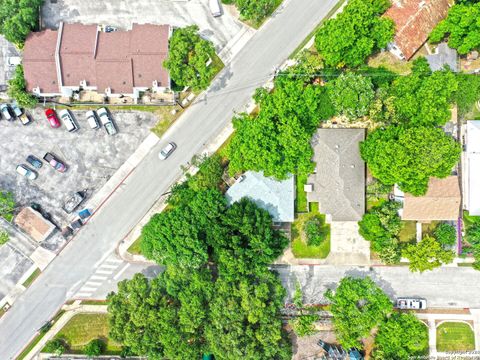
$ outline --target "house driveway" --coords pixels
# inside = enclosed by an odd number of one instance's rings
[[[169,24],[173,26],[180,27],[196,24],[198,25],[202,36],[212,41],[216,48],[217,52],[226,46],[228,42],[240,33],[245,31],[247,27],[235,19],[224,9],[223,15],[215,18],[211,14],[207,0],[193,0],[187,1],[169,0],[45,0],[42,10],[42,17],[43,25],[48,28],[58,28],[59,22],[79,22],[85,24],[99,24],[110,25],[123,30],[130,29],[133,23]]]
[[[366,265],[370,264],[370,243],[362,238],[358,232],[359,228],[358,223],[353,221],[347,221],[343,222],[337,221],[333,221],[331,224],[331,250],[329,255],[326,260],[328,264],[337,265]]]

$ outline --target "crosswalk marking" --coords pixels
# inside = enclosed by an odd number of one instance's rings
[[[89,278],[93,280],[99,280],[103,281],[107,279],[109,277],[105,276],[93,275]]]
[[[88,291],[92,292],[96,290],[97,290],[97,288],[87,287],[89,286],[84,286],[79,290],[81,291],[90,292]]]
[[[106,260],[106,262],[115,263],[119,264],[123,262],[123,260],[119,259],[115,257],[116,258],[110,258]]]
[[[114,272],[111,270],[107,270],[99,269],[95,272],[98,274],[103,274],[110,275]]]
[[[84,284],[86,285],[99,287],[97,286],[99,286],[103,283],[100,282],[88,281]]]
[[[91,296],[93,294],[91,293],[84,292],[80,292],[78,293],[77,293],[76,297],[83,298],[87,298]]]
[[[116,265],[103,264],[98,268],[106,268],[115,269],[119,266],[118,264]]]

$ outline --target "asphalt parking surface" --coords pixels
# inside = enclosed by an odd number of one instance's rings
[[[86,190],[88,197],[104,185],[113,174],[129,157],[149,134],[151,128],[156,122],[156,118],[152,113],[128,111],[113,112],[113,117],[119,133],[112,136],[108,135],[103,127],[94,131],[89,127],[85,118],[85,111],[74,111],[73,114],[79,125],[79,130],[73,133],[68,132],[63,124],[60,128],[54,129],[50,127],[43,112],[43,108],[37,108],[32,114],[33,122],[25,126],[18,120],[12,121],[0,120],[0,153],[0,189],[14,192],[17,203],[22,206],[35,202],[52,215],[53,222],[59,226],[67,225],[68,216],[61,208],[65,200],[74,192]],[[18,164],[25,164],[32,168],[24,159],[31,154],[42,160],[43,166],[37,170],[38,176],[37,180],[29,180],[16,173],[15,169]],[[59,173],[42,159],[46,152],[52,152],[69,167],[65,173]]]
[[[221,50],[227,43],[245,27],[242,23],[233,18],[228,12],[224,11],[223,15],[219,17],[212,17],[207,0],[105,0],[45,0],[42,12],[43,25],[48,28],[58,28],[59,22],[77,22],[85,24],[99,24],[110,25],[124,30],[130,29],[133,23],[169,24],[173,26],[180,27],[197,24],[203,37],[213,41],[217,50]]]

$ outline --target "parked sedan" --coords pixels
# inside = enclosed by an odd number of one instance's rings
[[[110,115],[107,109],[105,108],[101,108],[97,110],[97,113],[100,119],[100,121],[105,128],[108,134],[111,135],[115,135],[117,132],[116,128]]]
[[[8,104],[4,104],[0,105],[0,111],[5,118],[6,120],[10,120],[10,121],[14,120],[14,117],[12,115],[9,107]]]
[[[66,165],[57,158],[52,154],[47,152],[43,158],[48,163],[56,170],[62,173],[66,171],[67,169]]]
[[[21,175],[25,177],[30,180],[34,180],[38,177],[37,173],[26,166],[26,165],[21,164],[16,167],[16,172]]]
[[[54,110],[49,108],[45,110],[45,114],[49,123],[52,128],[57,128],[61,126],[60,122]]]
[[[39,169],[41,168],[43,164],[41,160],[36,157],[32,155],[29,155],[26,159],[27,162],[34,167],[34,168]]]
[[[97,129],[99,128],[99,124],[98,119],[94,111],[89,110],[89,111],[86,112],[86,118],[89,125],[91,129]]]
[[[176,148],[176,144],[172,142],[170,142],[160,151],[159,156],[160,159],[163,160],[167,159]]]
[[[20,117],[21,116],[23,112],[22,111],[15,102],[11,104],[11,107],[16,117]]]

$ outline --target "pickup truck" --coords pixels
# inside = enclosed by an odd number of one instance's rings
[[[70,196],[64,203],[62,209],[68,214],[72,213],[85,199],[85,194],[82,192],[76,192]]]
[[[409,309],[416,310],[421,310],[426,309],[427,305],[427,303],[425,299],[415,298],[398,298],[397,301],[397,308],[400,309],[405,310]]]

